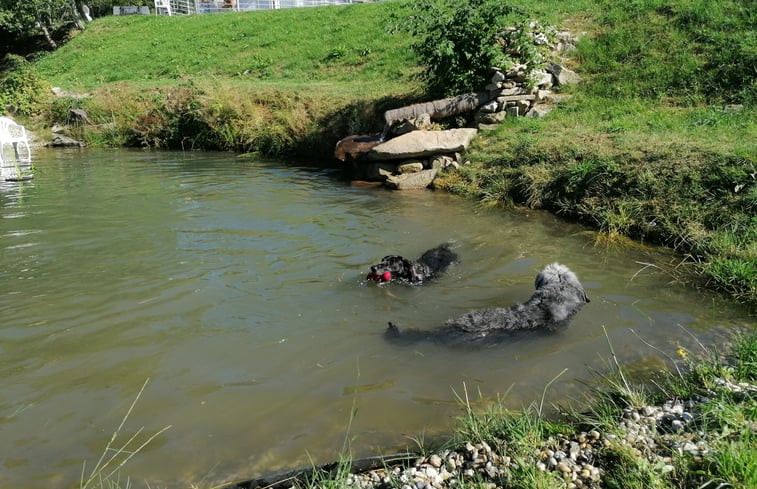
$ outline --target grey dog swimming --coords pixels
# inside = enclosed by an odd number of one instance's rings
[[[552,263],[540,271],[535,280],[536,291],[528,301],[508,307],[471,311],[461,316],[447,321],[441,327],[431,330],[405,329],[401,330],[390,322],[386,334],[387,339],[397,342],[406,343],[425,340],[449,343],[483,343],[496,342],[513,333],[521,331],[532,331],[551,332],[567,327],[572,319],[589,300],[577,276],[567,266],[557,263]]]

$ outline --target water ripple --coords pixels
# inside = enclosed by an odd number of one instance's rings
[[[486,209],[447,194],[350,187],[327,172],[235,158],[228,154],[126,151],[40,152],[36,180],[19,186],[0,186],[0,375],[4,379],[0,408],[0,453],[13,453],[13,463],[0,474],[0,486],[23,488],[74,484],[84,459],[95,460],[145,377],[153,379],[129,421],[153,429],[172,424],[172,432],[130,463],[130,473],[149,480],[194,482],[219,461],[230,473],[273,469],[272,460],[291,466],[311,455],[317,461],[329,461],[341,445],[354,401],[360,410],[352,425],[357,435],[356,454],[378,443],[402,444],[402,434],[438,429],[456,413],[455,393],[465,384],[488,399],[509,390],[508,403],[529,402],[562,368],[570,368],[574,379],[587,376],[587,366],[601,366],[606,344],[603,325],[624,362],[640,364],[657,355],[629,333],[629,327],[665,351],[695,346],[681,325],[704,342],[720,342],[727,331],[747,322],[743,310],[676,285],[651,270],[640,273],[636,262],[673,259],[662,250],[608,250],[596,248],[581,226],[564,223],[550,215]],[[552,261],[563,261],[577,272],[592,299],[566,332],[520,340],[481,351],[453,350],[429,343],[400,349],[382,340],[387,321],[427,329],[469,309],[507,305],[530,298],[537,269]],[[442,242],[451,242],[462,260],[432,286],[377,286],[364,280],[367,267],[388,253],[414,257]],[[556,395],[574,395],[579,383],[567,381],[551,386]]]

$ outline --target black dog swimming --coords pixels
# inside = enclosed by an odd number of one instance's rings
[[[399,255],[390,255],[383,257],[379,263],[370,267],[370,272],[366,278],[380,283],[390,282],[396,280],[415,285],[419,285],[438,276],[446,270],[450,265],[458,260],[457,254],[451,250],[449,244],[445,243],[427,251],[416,261],[409,260]]]
[[[387,339],[404,343],[426,340],[448,343],[473,344],[494,343],[518,331],[531,331],[552,332],[567,327],[572,319],[589,300],[577,276],[567,267],[556,262],[545,267],[537,276],[535,282],[536,291],[528,301],[508,308],[497,308],[471,311],[459,317],[447,321],[439,328],[427,331],[415,329],[401,330],[390,322],[386,334]]]

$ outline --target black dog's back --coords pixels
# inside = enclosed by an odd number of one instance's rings
[[[450,249],[450,243],[445,243],[437,247],[426,251],[417,261],[427,266],[430,270],[434,271],[434,275],[441,273],[447,269],[453,262],[457,261],[458,257],[456,253]]]

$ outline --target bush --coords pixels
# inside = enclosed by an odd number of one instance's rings
[[[39,114],[43,108],[43,104],[49,96],[50,90],[49,84],[41,79],[33,65],[20,56],[11,54],[7,54],[2,61],[0,68],[0,110],[5,111],[8,107],[14,112],[26,116],[33,116]]]
[[[484,85],[492,73],[491,68],[495,66],[506,68],[513,61],[502,48],[507,24],[515,24],[515,15],[519,11],[503,2],[496,0],[461,0],[452,2],[441,0],[420,0],[409,6],[413,13],[403,18],[393,29],[410,32],[418,40],[411,46],[426,67],[422,74],[430,96],[442,96],[471,91]]]

